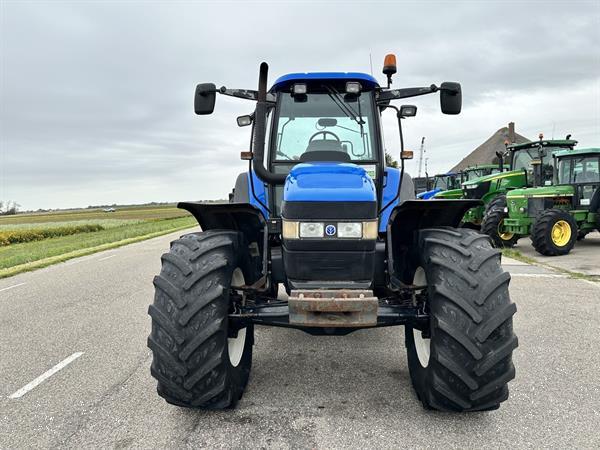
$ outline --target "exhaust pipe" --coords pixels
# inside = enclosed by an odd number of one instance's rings
[[[264,157],[266,130],[267,102],[266,100],[267,92],[267,87],[268,65],[265,61],[260,64],[257,102],[255,113],[255,124],[252,161],[254,170],[259,179],[268,184],[284,184],[287,174],[276,174],[267,170],[264,165]]]

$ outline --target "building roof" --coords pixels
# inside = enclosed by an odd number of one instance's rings
[[[456,172],[471,166],[487,164],[493,164],[497,162],[496,151],[505,152],[505,141],[509,139],[509,127],[502,127],[483,143],[479,146],[452,168],[449,170]],[[514,133],[514,143],[518,144],[529,142],[531,141],[524,136]]]

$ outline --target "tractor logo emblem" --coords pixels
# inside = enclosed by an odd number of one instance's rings
[[[333,225],[327,225],[325,229],[325,232],[327,236],[334,236],[336,233],[336,227]]]

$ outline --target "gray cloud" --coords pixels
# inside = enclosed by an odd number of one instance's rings
[[[471,2],[341,3],[304,2],[300,3],[44,2],[2,2],[0,31],[0,199],[14,199],[27,208],[81,206],[90,204],[227,197],[237,173],[246,168],[237,155],[248,146],[248,130],[235,127],[235,116],[251,111],[252,103],[219,97],[215,115],[197,118],[190,107],[195,83],[209,80],[232,87],[255,88],[259,61],[270,62],[272,78],[288,72],[319,70],[356,70],[369,72],[369,53],[373,59],[373,70],[378,77],[383,54],[397,52],[399,68],[394,85],[426,85],[447,80],[461,81],[464,93],[464,113],[457,117],[441,116],[436,98],[419,98],[414,101],[420,108],[418,117],[406,122],[407,144],[416,150],[421,136],[427,136],[430,171],[445,170],[511,119],[516,121],[519,132],[533,137],[540,131],[573,134],[584,145],[598,145],[600,137],[600,3],[592,2]],[[385,119],[387,148],[397,152],[397,132],[391,115]]]

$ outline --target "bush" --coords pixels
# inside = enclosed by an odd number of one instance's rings
[[[101,224],[86,224],[84,225],[68,226],[60,227],[27,229],[7,231],[0,231],[0,246],[7,246],[13,244],[29,242],[42,240],[50,238],[71,235],[81,233],[86,233],[100,231],[105,229]]]

